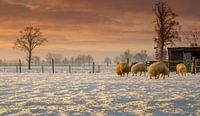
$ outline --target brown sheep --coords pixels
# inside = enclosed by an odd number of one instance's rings
[[[156,80],[157,79],[158,79],[160,74],[162,74],[163,78],[164,79],[165,79],[165,75],[168,75],[169,77],[169,70],[167,66],[166,67],[165,63],[161,62],[156,62],[152,64],[151,64],[148,71],[148,75],[149,77],[154,76]]]
[[[132,72],[134,76],[135,73],[137,77],[137,73],[140,72],[140,76],[141,76],[143,71],[145,76],[146,67],[145,69],[145,64],[141,63],[136,63],[138,64],[134,64],[131,68],[131,72]]]
[[[124,74],[127,73],[127,76],[128,78],[129,68],[127,64],[128,63],[121,63],[116,65],[116,70],[115,68],[117,75],[124,77],[122,76],[126,75]]]
[[[183,76],[183,73],[186,77],[187,70],[185,65],[183,64],[177,64],[176,69],[177,73]]]

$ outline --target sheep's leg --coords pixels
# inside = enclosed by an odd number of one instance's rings
[[[163,75],[163,81],[165,79],[165,75]]]
[[[156,74],[155,79],[156,81],[157,76]]]
[[[158,78],[156,74],[155,79],[156,80]]]
[[[142,72],[140,72],[140,77],[142,74]]]

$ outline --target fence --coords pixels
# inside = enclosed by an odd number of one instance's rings
[[[28,70],[28,66],[26,65],[22,65],[21,61],[20,59],[17,65],[6,65],[0,66],[0,72],[13,72],[20,73],[24,72],[37,73],[91,73],[108,72],[113,72],[115,69],[115,65],[99,65],[94,63],[91,65],[58,65],[54,64],[54,60],[53,59],[51,65],[42,65],[44,64],[38,65],[33,65],[31,66],[31,70]]]
[[[5,65],[1,66],[0,64],[0,72],[12,72],[20,73],[24,72],[35,73],[92,73],[109,72],[114,72],[115,70],[115,65],[103,65],[95,64],[95,62],[92,63],[92,65],[57,65],[55,64],[53,58],[52,61],[50,65],[46,65],[42,64],[40,65],[33,65],[31,66],[31,70],[28,70],[28,66],[26,65],[22,65],[21,60],[16,64],[18,65]],[[148,69],[149,65],[156,61],[152,61],[150,62],[146,62],[146,69]]]
[[[0,72],[15,72],[20,73],[24,72],[37,73],[91,73],[108,72],[114,72],[115,70],[115,65],[101,65],[93,63],[92,65],[58,65],[54,64],[54,62],[52,59],[52,64],[50,65],[42,65],[44,64],[38,65],[33,65],[31,66],[31,70],[28,70],[28,66],[27,65],[23,65],[22,66],[21,61],[20,59],[17,65],[6,65],[0,66]],[[185,63],[182,61],[170,61],[169,64],[170,71],[176,71],[176,65],[180,63]],[[200,59],[197,59],[196,72],[200,72]],[[148,69],[149,65],[156,61],[152,61],[150,62],[146,62],[146,69]],[[191,66],[188,66],[187,68],[189,72],[191,67]]]

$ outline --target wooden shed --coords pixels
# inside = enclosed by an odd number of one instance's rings
[[[196,69],[197,73],[198,72],[200,71],[200,47],[170,47],[172,48],[168,48],[168,57],[169,67],[170,71],[176,71],[176,65],[179,63],[184,63],[186,66],[189,73],[191,70],[191,66],[192,58],[195,57],[197,62]]]

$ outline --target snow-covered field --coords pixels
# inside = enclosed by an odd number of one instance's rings
[[[58,73],[54,74],[48,73],[0,73],[0,114],[3,115],[57,115],[93,115],[97,116],[106,115],[116,116],[143,115],[151,116],[152,115],[166,116],[171,115],[200,115],[200,75],[194,75],[188,74],[187,77],[180,77],[176,74],[172,74],[164,80],[161,79],[157,80],[151,80],[144,77],[135,77],[121,78],[112,73],[99,73],[95,74],[81,73]]]

